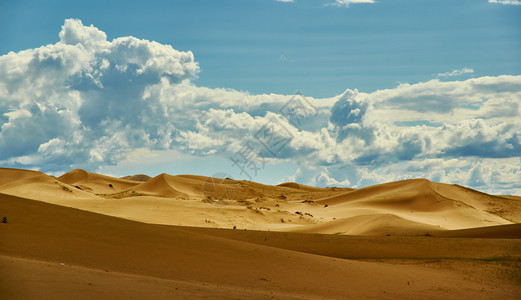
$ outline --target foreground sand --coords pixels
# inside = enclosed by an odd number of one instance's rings
[[[502,285],[471,281],[447,269],[412,265],[393,265],[382,263],[353,261],[242,242],[165,226],[141,223],[1,194],[0,210],[10,217],[10,222],[0,227],[2,239],[0,248],[2,268],[0,292],[8,298],[42,297],[67,299],[73,293],[85,298],[107,296],[133,295],[137,298],[171,295],[182,297],[213,294],[229,298],[247,296],[251,298],[347,298],[376,298],[384,294],[391,298],[457,298],[468,297],[485,299],[491,296],[514,299],[521,290],[519,285],[506,280]],[[304,244],[309,243],[304,236],[294,241],[288,239],[288,243]],[[335,243],[325,238],[319,247],[333,247]],[[520,252],[505,249],[512,261]],[[511,240],[511,246],[520,249],[521,241]],[[151,290],[146,295],[142,288]]]
[[[115,178],[76,170],[57,178],[26,170],[0,169],[0,215],[8,218],[8,224],[0,224],[0,295],[5,299],[133,298],[138,299],[165,298],[188,299],[218,298],[227,299],[344,299],[348,298],[365,299],[385,298],[398,299],[517,299],[521,293],[521,224],[516,224],[520,200],[515,197],[495,197],[457,186],[438,184],[423,180],[412,180],[381,185],[358,190],[333,188],[323,189],[289,183],[273,187],[250,182],[214,179],[198,176],[172,176],[163,174],[144,182]],[[238,230],[216,228],[230,228],[237,223]]]

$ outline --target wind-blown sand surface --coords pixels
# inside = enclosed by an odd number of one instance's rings
[[[162,174],[146,181],[121,179],[75,170],[57,178],[33,171],[0,168],[0,217],[7,216],[8,224],[0,224],[0,293],[3,299],[138,298],[252,298],[323,298],[334,299],[357,298],[440,298],[517,299],[521,292],[521,226],[510,212],[519,209],[521,201],[513,197],[497,197],[454,185],[435,183],[421,179],[389,183],[357,190],[350,189],[309,187],[293,183],[271,186],[251,182],[186,175],[176,176]]]

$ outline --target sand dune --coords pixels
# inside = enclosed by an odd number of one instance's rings
[[[383,296],[393,298],[451,298],[470,297],[480,299],[495,297],[512,300],[520,290],[518,286],[510,284],[481,283],[465,279],[450,270],[412,265],[394,265],[353,261],[292,251],[237,241],[165,226],[140,223],[7,195],[0,195],[0,211],[9,217],[9,224],[1,224],[0,263],[17,265],[21,268],[2,268],[1,272],[23,270],[13,274],[2,273],[1,293],[12,298],[39,296],[43,290],[47,292],[46,296],[53,299],[68,298],[75,290],[81,295],[106,297],[118,295],[117,285],[123,290],[136,290],[134,284],[139,280],[143,288],[162,286],[150,295],[160,291],[167,292],[170,297],[192,297],[185,292],[189,290],[200,296],[214,294],[224,298],[231,298],[243,295],[255,298],[375,298]],[[65,278],[73,278],[75,287],[63,282]],[[170,284],[180,288],[181,292],[165,288]],[[135,294],[135,298],[146,298],[147,295]],[[107,280],[112,289],[101,284]]]
[[[82,190],[95,194],[110,194],[122,191],[130,188],[139,184],[139,182],[115,178],[103,175],[92,173],[90,173],[80,169],[76,169],[56,178],[61,182],[68,184]]]
[[[94,199],[98,197],[88,192],[79,189],[66,183],[62,182],[55,178],[40,172],[27,170],[0,168],[0,192],[2,193],[24,197],[45,201],[53,202],[63,200],[67,201],[71,200],[86,199]]]
[[[364,215],[371,215],[378,214],[387,215],[391,214],[402,219],[427,225],[436,226],[442,229],[458,229],[506,224],[511,224],[512,222],[492,213],[485,211],[483,203],[494,197],[457,186],[431,182],[424,179],[414,179],[377,185],[318,200],[319,204],[326,205],[335,212],[331,213],[337,218],[346,218]],[[387,223],[383,221],[382,226],[386,227]]]
[[[161,174],[144,182],[120,179],[79,170],[74,170],[56,179],[39,172],[11,169],[1,169],[0,192],[148,223],[225,228],[236,227],[250,229],[318,233],[362,235],[421,235],[438,230],[450,230],[512,224],[521,210],[521,200],[492,196],[460,186],[436,183],[424,179],[408,180],[377,185],[357,190],[345,188],[318,188],[292,183],[286,183],[276,186],[263,185],[255,182],[190,175],[175,175]]]
[[[132,188],[132,191],[146,195],[150,195],[167,198],[189,198],[189,194],[185,192],[190,192],[190,194],[193,194],[193,189],[190,189],[190,186],[185,184],[181,184],[177,181],[171,176],[167,174],[161,174],[151,179]]]

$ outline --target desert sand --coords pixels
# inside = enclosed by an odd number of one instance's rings
[[[234,299],[344,299],[348,298],[435,299],[518,299],[521,291],[521,198],[514,196],[497,196],[485,194],[462,186],[437,183],[422,179],[403,180],[359,189],[339,188],[320,188],[291,183],[273,186],[247,181],[188,175],[161,174],[152,178],[145,175],[130,175],[120,179],[76,169],[57,178],[35,171],[1,168],[0,173],[0,217],[6,216],[8,222],[0,225],[0,293],[3,299],[133,298],[138,299],[165,298],[188,299],[211,298]]]

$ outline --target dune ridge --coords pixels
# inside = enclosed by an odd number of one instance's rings
[[[193,175],[171,175],[163,173],[146,181],[134,181],[96,174],[77,169],[55,178],[40,172],[14,169],[0,169],[0,192],[148,223],[225,228],[235,227],[248,229],[316,233],[359,235],[401,235],[416,236],[435,231],[454,230],[513,224],[515,212],[521,211],[521,201],[489,195],[460,186],[431,182],[425,179],[413,179],[376,185],[356,190],[347,188],[316,188],[294,183],[284,183],[277,186],[271,186],[249,181],[215,178]]]

